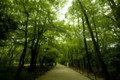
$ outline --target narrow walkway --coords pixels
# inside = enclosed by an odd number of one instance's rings
[[[58,64],[57,65],[54,69],[53,69],[49,71],[45,74],[36,79],[37,80],[90,80],[90,79],[73,70],[62,65]]]

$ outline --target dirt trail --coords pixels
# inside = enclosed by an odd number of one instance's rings
[[[73,70],[69,68],[59,64],[57,64],[57,66],[53,69],[49,71],[45,74],[36,79],[37,80],[90,80],[90,79]]]

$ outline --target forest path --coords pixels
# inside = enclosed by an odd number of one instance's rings
[[[90,79],[73,70],[65,66],[58,64],[57,64],[55,68],[49,71],[45,74],[36,79],[37,80],[90,80]]]

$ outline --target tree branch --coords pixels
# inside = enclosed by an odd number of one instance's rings
[[[116,22],[113,18],[109,16],[104,14],[105,13],[99,13],[101,14],[105,16],[105,17],[110,19],[114,22]]]

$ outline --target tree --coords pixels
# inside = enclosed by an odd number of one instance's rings
[[[85,33],[85,28],[84,23],[84,19],[82,18],[83,30],[84,43],[86,52],[88,64],[90,72],[93,72],[90,61],[88,49],[86,40]]]
[[[107,70],[107,68],[101,56],[100,49],[99,51],[99,46],[96,42],[91,28],[88,18],[86,12],[83,7],[80,0],[79,1],[79,3],[82,11],[85,17],[88,28],[91,35],[92,40],[94,45],[94,48],[97,54],[97,56],[100,62],[102,69],[102,70],[104,74],[105,79],[108,80],[109,80],[109,74]]]

